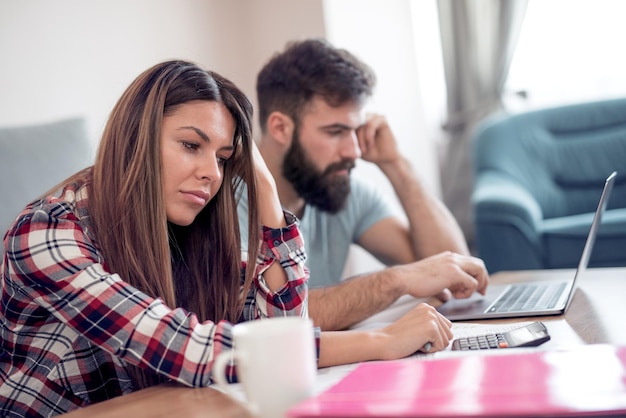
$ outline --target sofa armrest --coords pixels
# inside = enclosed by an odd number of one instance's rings
[[[528,269],[542,268],[543,264],[542,260],[540,231],[543,217],[541,208],[532,195],[518,183],[503,173],[492,171],[487,171],[479,174],[476,179],[472,198],[477,246],[479,255],[484,261],[489,271]]]

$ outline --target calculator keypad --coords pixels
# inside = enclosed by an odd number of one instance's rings
[[[495,333],[493,334],[489,334],[477,336],[461,338],[458,339],[453,342],[453,349],[460,350],[476,350],[489,349],[506,348],[508,345],[504,338],[503,334],[499,333]]]

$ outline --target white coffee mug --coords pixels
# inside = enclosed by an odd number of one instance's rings
[[[234,349],[219,354],[213,365],[213,379],[219,388],[232,394],[230,386],[226,380],[226,367],[233,358],[236,364],[238,381],[241,383],[250,408],[253,413],[264,418],[282,418],[288,408],[313,394],[316,375],[316,352],[312,321],[306,318],[296,317],[277,317],[238,323],[233,328]]]

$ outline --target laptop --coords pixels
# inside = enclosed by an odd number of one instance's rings
[[[569,305],[574,293],[576,281],[586,270],[596,238],[598,229],[610,195],[617,172],[612,172],[606,180],[585,244],[579,263],[574,276],[568,279],[554,279],[542,281],[520,282],[512,284],[489,285],[485,296],[476,293],[467,299],[451,299],[436,309],[451,321],[536,316],[557,315],[564,314]]]

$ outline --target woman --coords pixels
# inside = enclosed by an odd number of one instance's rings
[[[211,383],[210,367],[217,353],[231,347],[231,323],[265,317],[307,314],[305,253],[295,217],[281,209],[273,179],[255,147],[251,134],[251,104],[229,80],[186,61],[167,61],[148,69],[129,86],[113,109],[102,136],[95,163],[26,207],[6,234],[0,322],[0,416],[51,416],[172,379],[188,386],[205,386]],[[429,340],[437,350],[447,346],[450,336],[449,323],[425,304],[382,331],[324,334],[320,338],[319,366],[380,358],[397,358],[411,354]],[[247,185],[249,204],[249,245],[246,258],[241,255],[234,189],[243,181]],[[429,334],[415,338],[415,321],[436,321]]]

